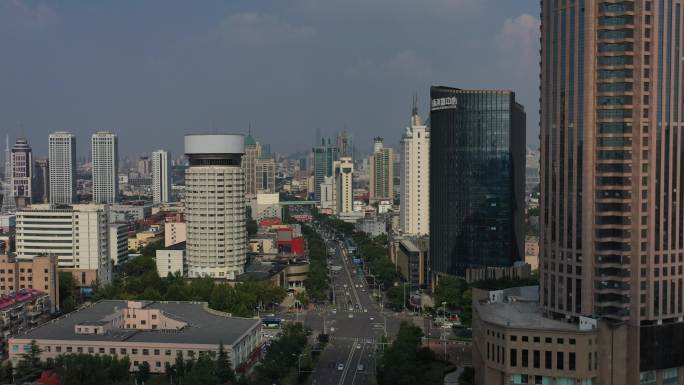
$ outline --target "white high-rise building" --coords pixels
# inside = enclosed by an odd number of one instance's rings
[[[320,185],[320,208],[321,210],[330,214],[337,214],[337,198],[336,196],[337,194],[335,186],[335,176],[325,176],[323,181]]]
[[[83,278],[79,280],[79,285],[87,286],[96,281],[100,283],[108,283],[111,279],[111,259],[109,245],[109,236],[108,209],[106,205],[92,204],[82,204],[57,208],[44,204],[40,204],[17,211],[16,218],[16,251],[18,260],[29,260],[38,255],[56,255],[58,259],[58,265],[60,269],[66,269]]]
[[[185,211],[187,230],[187,261],[189,278],[205,276],[230,279],[244,272],[244,267],[246,260],[246,234],[245,181],[241,161],[244,150],[244,140],[242,135],[234,134],[185,135],[185,152],[190,163],[185,173]]]
[[[59,131],[49,135],[49,163],[50,167],[49,172],[49,202],[52,204],[71,204],[75,202],[76,198],[76,138],[72,133]]]
[[[429,188],[430,184],[429,167],[430,141],[430,132],[427,126],[423,125],[418,114],[417,106],[414,99],[414,104],[410,127],[407,127],[401,141],[402,150],[401,161],[401,196],[400,227],[403,232],[409,234],[422,235],[429,234]]]
[[[165,203],[171,201],[171,164],[168,151],[162,150],[157,150],[152,153],[152,176],[153,198],[154,203]]]
[[[109,132],[101,131],[93,134],[91,140],[92,162],[93,190],[93,203],[116,203],[118,196],[118,139],[116,134]]]
[[[350,213],[353,212],[353,170],[354,172],[353,162],[351,157],[341,157],[339,162],[336,165],[336,177],[335,186],[337,190],[336,195],[337,202],[336,207],[338,214]]]
[[[33,167],[32,150],[25,138],[18,138],[11,150],[11,162],[12,182],[14,189],[14,196],[19,206],[23,207],[31,203],[32,193],[32,177]]]

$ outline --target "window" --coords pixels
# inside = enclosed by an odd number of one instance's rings
[[[557,352],[556,366],[558,370],[564,370],[564,353],[562,352]]]
[[[569,355],[569,370],[574,371],[576,368],[576,356],[574,352],[570,352]]]
[[[510,366],[512,367],[516,367],[517,365],[517,349],[513,348],[511,348],[510,351]]]
[[[149,355],[149,349],[142,349],[142,354],[146,356],[147,355]]]
[[[534,350],[533,353],[533,367],[536,368],[540,368],[540,351],[538,350]]]
[[[522,352],[522,367],[528,368],[528,351],[527,349],[523,349]]]
[[[548,369],[552,369],[552,352],[550,351],[545,351],[545,368]]]

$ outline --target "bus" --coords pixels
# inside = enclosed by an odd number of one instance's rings
[[[262,319],[262,323],[265,329],[266,328],[271,329],[275,329],[280,328],[282,321],[280,318],[272,317],[265,317],[263,318]]]

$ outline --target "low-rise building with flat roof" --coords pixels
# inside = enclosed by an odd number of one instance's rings
[[[261,321],[257,318],[237,318],[225,313],[209,309],[205,302],[163,302],[139,301],[103,300],[26,331],[9,340],[9,357],[15,365],[30,346],[31,341],[35,341],[41,351],[41,360],[55,358],[61,354],[80,353],[96,355],[128,356],[131,362],[131,371],[144,362],[148,363],[153,373],[164,373],[166,363],[173,365],[177,356],[181,355],[186,359],[196,358],[203,354],[216,355],[222,342],[235,368],[252,359],[254,353],[261,344]]]
[[[182,276],[186,276],[187,272],[186,247],[186,242],[181,242],[174,245],[172,245],[163,249],[156,250],[156,255],[155,257],[157,270],[159,277],[167,277],[168,274],[174,275],[177,273]]]

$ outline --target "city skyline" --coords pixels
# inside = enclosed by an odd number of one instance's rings
[[[189,10],[180,2],[151,2],[134,7],[125,3],[84,6],[30,2],[7,2],[0,6],[0,40],[11,58],[0,64],[0,72],[10,74],[0,94],[0,130],[14,137],[26,136],[36,155],[47,154],[47,134],[56,131],[71,131],[79,138],[77,154],[87,154],[89,134],[102,128],[119,134],[122,157],[162,148],[180,154],[183,133],[224,132],[247,133],[250,120],[255,137],[272,138],[273,152],[288,153],[311,148],[317,128],[325,137],[347,128],[359,151],[369,151],[375,134],[386,138],[387,146],[398,147],[413,93],[418,92],[420,113],[427,115],[428,87],[433,84],[457,85],[467,88],[508,88],[514,90],[530,113],[528,128],[530,145],[537,147],[537,95],[538,3],[534,1],[501,2],[466,0],[452,1],[434,0],[419,4],[405,1],[393,5],[384,0],[367,8],[363,16],[355,11],[359,4],[297,1],[287,5],[270,2],[215,4]],[[275,69],[265,57],[266,52],[289,57]],[[269,103],[273,113],[261,114],[265,89],[277,103]],[[419,22],[430,18],[455,20],[449,26]],[[457,37],[472,33],[480,34],[482,44]],[[243,58],[237,60],[229,54],[235,46],[245,53]],[[324,94],[314,90],[324,83],[336,92]],[[47,60],[56,48],[64,50],[58,61]],[[195,16],[192,23],[176,23],[189,12]],[[528,51],[525,63],[507,59]],[[158,20],[153,30],[144,21],[153,16]],[[155,147],[145,144],[158,135]],[[359,26],[350,30],[347,20]],[[119,25],[127,25],[126,31],[118,31]],[[30,79],[19,74],[31,72]]]

